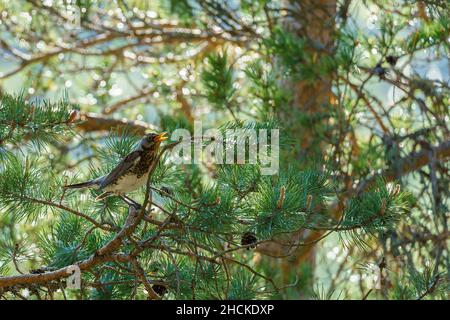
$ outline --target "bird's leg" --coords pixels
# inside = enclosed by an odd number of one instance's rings
[[[111,192],[105,192],[101,194],[94,199],[97,201],[99,201],[103,199],[113,195],[113,193]]]
[[[123,194],[118,194],[118,197],[122,199],[127,205],[132,206],[138,210],[142,208],[142,206],[138,203],[132,199]]]

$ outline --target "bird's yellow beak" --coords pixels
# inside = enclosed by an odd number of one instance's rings
[[[166,137],[167,133],[168,132],[164,132],[156,136],[156,141],[159,142],[163,141],[168,139],[167,135]]]

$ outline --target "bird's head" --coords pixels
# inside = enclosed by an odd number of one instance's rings
[[[158,148],[162,141],[163,141],[169,138],[165,135],[168,133],[164,132],[160,134],[152,133],[146,134],[141,141],[141,145],[142,149],[147,150],[151,149]]]

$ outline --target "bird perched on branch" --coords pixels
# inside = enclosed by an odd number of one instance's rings
[[[154,161],[157,161],[161,142],[167,139],[165,132],[160,134],[151,133],[144,136],[137,148],[126,156],[109,174],[95,179],[80,183],[65,186],[65,188],[76,189],[96,187],[105,191],[95,199],[99,200],[114,194],[122,196],[126,193],[136,190],[145,184],[147,179],[147,175]]]

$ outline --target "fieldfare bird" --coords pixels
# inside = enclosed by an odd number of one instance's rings
[[[154,161],[157,161],[159,149],[161,142],[167,139],[165,132],[160,134],[151,133],[144,136],[136,149],[130,153],[108,174],[98,178],[84,182],[65,186],[65,188],[75,189],[97,187],[105,192],[100,195],[95,199],[99,200],[114,194],[122,197],[126,193],[136,190],[145,184],[147,179],[147,175]]]

